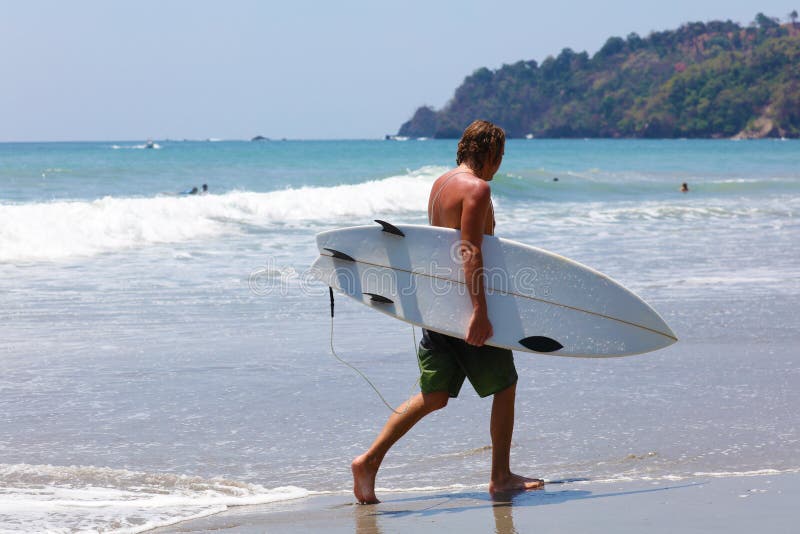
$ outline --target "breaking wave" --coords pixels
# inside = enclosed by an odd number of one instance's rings
[[[89,466],[61,466],[16,464],[0,464],[0,522],[3,532],[117,532],[134,533],[222,512],[232,506],[262,504],[306,497],[310,493],[304,489],[290,486],[269,489],[258,485],[216,478],[210,479],[183,475],[148,473]]]
[[[177,243],[248,231],[255,227],[262,229],[369,218],[373,214],[394,214],[420,211],[426,204],[430,186],[439,171],[432,168],[424,168],[411,173],[352,185],[292,188],[268,192],[249,192],[235,191],[220,195],[184,196],[159,196],[147,198],[128,198],[106,197],[90,201],[60,201],[17,204],[0,204],[0,262],[52,260],[166,243]]]

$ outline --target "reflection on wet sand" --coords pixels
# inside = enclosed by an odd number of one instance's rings
[[[513,515],[513,508],[511,500],[503,502],[498,502],[495,498],[495,502],[492,506],[493,516],[494,514],[495,530],[495,534],[519,534],[514,524]]]
[[[468,510],[484,509],[492,512],[495,534],[518,534],[513,518],[513,508],[512,495],[508,494],[499,495],[489,498],[487,494],[470,494],[461,494],[430,496],[386,502],[382,505],[355,505],[353,512],[356,534],[382,534],[380,522],[399,517],[414,515],[425,517],[441,513],[455,513]],[[418,503],[423,503],[421,507],[414,506]],[[387,525],[389,532],[394,530]],[[395,506],[400,503],[404,505]],[[412,503],[408,501],[417,501]]]
[[[475,531],[488,532],[494,523],[494,534],[519,534],[514,522],[513,508],[562,505],[573,501],[604,499],[656,493],[692,487],[702,486],[702,483],[692,482],[678,485],[641,488],[631,490],[597,493],[582,489],[565,489],[555,490],[559,485],[585,481],[585,479],[550,481],[547,489],[523,492],[496,494],[492,497],[486,492],[473,492],[427,495],[418,495],[386,501],[376,505],[353,505],[353,516],[356,534],[379,534],[383,532],[395,532],[400,523],[391,523],[404,518],[414,518],[419,531],[429,532],[428,527],[440,528],[442,516],[448,516],[447,522],[458,527],[463,526]],[[469,525],[460,525],[460,521],[466,521]]]
[[[378,518],[379,514],[375,505],[356,505],[354,508],[354,512],[355,534],[382,534],[378,524]]]

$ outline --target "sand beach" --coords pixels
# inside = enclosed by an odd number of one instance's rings
[[[383,502],[376,505],[357,505],[350,496],[332,495],[316,496],[278,506],[239,507],[212,517],[187,522],[153,531],[160,534],[175,533],[227,532],[239,534],[273,533],[288,534],[311,532],[371,534],[465,532],[508,534],[535,532],[548,533],[676,533],[750,533],[760,531],[789,534],[796,531],[799,517],[796,506],[800,495],[800,474],[761,474],[752,476],[702,477],[671,481],[646,481],[605,483],[592,481],[552,483],[543,490],[491,498],[485,491],[467,490],[448,492],[396,493],[386,494]]]

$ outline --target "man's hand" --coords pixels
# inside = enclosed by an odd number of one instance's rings
[[[482,346],[493,334],[493,329],[485,310],[477,309],[473,311],[468,326],[465,341],[471,345],[478,346]]]

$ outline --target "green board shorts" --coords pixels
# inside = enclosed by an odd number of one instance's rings
[[[518,379],[511,350],[484,345],[480,347],[473,346],[460,339],[423,329],[423,336],[419,346],[418,359],[421,374],[420,379],[420,387],[423,394],[447,390],[451,398],[457,397],[466,377],[470,382],[480,397],[492,395],[515,384]]]

